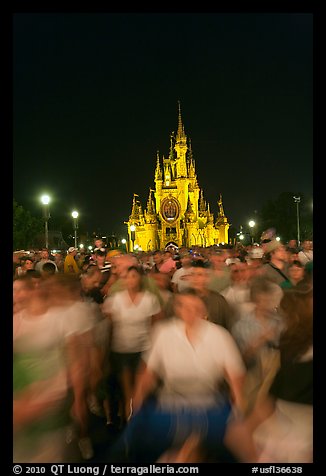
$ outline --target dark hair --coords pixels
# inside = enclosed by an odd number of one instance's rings
[[[21,264],[23,264],[23,262],[29,261],[34,262],[33,258],[30,257],[25,255],[24,257],[23,255],[20,259]]]
[[[197,268],[205,268],[205,269],[209,268],[209,264],[202,259],[197,259],[199,260],[194,260],[191,262],[191,266]]]
[[[207,310],[207,305],[205,301],[202,297],[198,292],[198,291],[192,288],[187,288],[173,295],[173,307],[175,307],[175,305],[179,297],[196,297],[203,302]]]
[[[298,260],[294,260],[293,262],[289,264],[289,268],[293,266],[299,267],[300,268],[304,268],[304,265]]]
[[[188,296],[197,297],[202,300],[202,298],[198,291],[193,288],[189,288],[182,290],[175,294],[175,297],[182,296]]]
[[[98,249],[96,249],[95,254],[95,255],[100,256],[104,256],[106,255],[106,251],[102,248]]]
[[[38,270],[32,269],[26,271],[26,276],[28,276],[30,278],[41,278],[41,274]]]
[[[139,275],[140,279],[140,289],[141,291],[145,289],[144,278],[145,274],[143,268],[139,266],[133,265],[128,267],[127,272],[128,273],[132,271],[134,271]]]
[[[258,276],[258,277],[253,278],[250,285],[250,299],[252,302],[256,302],[257,296],[259,296],[262,294],[268,294],[273,295],[274,292],[281,291],[281,290],[280,286],[266,277],[262,276]]]
[[[134,270],[135,271],[141,276],[144,276],[144,271],[142,267],[140,266],[133,265],[128,267],[127,272]]]
[[[44,263],[42,267],[42,272],[45,272],[47,274],[54,274],[56,271],[56,265],[52,262],[49,261],[49,262]]]
[[[284,318],[285,328],[280,337],[280,344],[281,358],[283,362],[292,362],[300,358],[309,348],[312,344],[313,340],[313,307],[312,303],[313,297],[313,289],[311,285],[307,284],[302,284],[292,288],[284,290],[284,295],[281,301],[280,305]]]

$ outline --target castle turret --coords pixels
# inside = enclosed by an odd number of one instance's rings
[[[218,229],[218,243],[228,243],[228,230],[230,225],[229,224],[224,212],[224,209],[222,199],[222,195],[221,192],[219,198],[217,202],[218,206],[218,214],[217,219],[215,223],[215,227]]]
[[[200,194],[199,211],[202,214],[206,214],[206,203],[204,199],[203,192],[203,191],[201,188]]]
[[[162,171],[160,165],[159,157],[159,153],[157,150],[157,160],[155,174],[155,181],[163,180],[162,179]]]
[[[176,138],[174,149],[177,155],[176,162],[176,178],[183,177],[187,177],[186,155],[188,147],[187,146],[187,137],[185,133],[181,115],[181,107],[179,102],[178,128]]]

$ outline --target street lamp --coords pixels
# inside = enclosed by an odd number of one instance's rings
[[[50,217],[49,208],[50,198],[48,195],[44,195],[41,197],[41,201],[44,206],[44,210],[45,230],[45,246],[48,250],[49,245],[48,240],[48,221]]]
[[[77,211],[73,211],[72,214],[71,214],[74,220],[74,233],[75,247],[77,250],[77,237],[78,221],[78,217],[79,215]]]
[[[126,250],[126,252],[128,252],[127,245],[127,241],[124,237],[122,240],[121,238],[121,243],[125,246]]]
[[[253,245],[254,242],[254,230],[253,230],[256,224],[254,220],[250,220],[248,224],[250,225],[248,226],[252,229],[251,236],[251,241]]]
[[[134,247],[135,235],[136,226],[135,225],[131,225],[130,228],[130,235],[132,243],[132,251],[134,251]]]
[[[300,196],[296,197],[297,196],[293,196],[294,201],[296,204],[297,222],[297,238],[298,246],[300,246],[300,231],[299,214],[299,206],[301,198]]]

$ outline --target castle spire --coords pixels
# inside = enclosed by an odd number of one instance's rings
[[[159,155],[159,151],[157,151],[157,160],[155,174],[155,180],[162,180],[162,171],[160,166]]]
[[[189,195],[188,194],[187,208],[185,214],[186,223],[187,222],[194,222],[195,220],[195,215],[190,199]]]
[[[219,212],[218,216],[221,217],[225,217],[225,216],[222,200],[222,194],[220,193],[219,199],[217,203],[218,203],[219,211]]]
[[[189,195],[188,198],[187,205],[186,214],[194,214],[194,213],[190,199]]]
[[[133,196],[132,211],[130,217],[130,219],[137,220],[139,219],[139,208],[138,203],[140,202],[135,198],[140,196],[134,193]]]
[[[182,142],[186,141],[186,137],[183,124],[182,122],[181,109],[181,105],[179,100],[178,102],[178,128],[176,138],[177,142]]]
[[[149,191],[149,194],[147,204],[147,213],[151,215],[155,213],[153,200],[152,198],[152,194],[153,190],[150,187]]]
[[[192,146],[191,139],[189,139],[188,155],[189,161],[192,162],[193,160],[193,155]]]
[[[174,159],[174,147],[173,143],[174,137],[174,133],[173,130],[170,136],[170,144],[169,159],[172,160]]]
[[[200,212],[205,212],[206,210],[206,204],[204,200],[203,191],[203,189],[201,189],[200,195],[200,199],[199,208]]]

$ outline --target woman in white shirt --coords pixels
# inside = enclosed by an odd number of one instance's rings
[[[125,281],[126,288],[106,298],[101,309],[109,318],[111,322],[110,364],[112,372],[117,375],[121,385],[123,397],[123,420],[128,420],[132,412],[132,399],[134,391],[135,376],[140,362],[141,353],[149,349],[150,345],[150,334],[153,321],[161,317],[161,308],[158,297],[144,288],[143,275],[142,269],[136,266],[131,266],[128,269]]]

